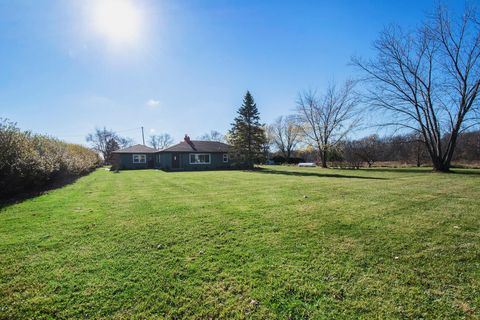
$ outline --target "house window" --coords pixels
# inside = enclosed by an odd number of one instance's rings
[[[133,154],[133,163],[146,163],[146,155],[144,154]]]
[[[210,154],[190,154],[190,164],[210,164]]]
[[[224,163],[228,162],[229,159],[228,154],[223,154],[223,161]]]

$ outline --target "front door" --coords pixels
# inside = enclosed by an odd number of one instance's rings
[[[150,168],[154,168],[154,156],[152,155],[148,156],[147,157],[147,167]]]
[[[176,153],[173,153],[172,156],[172,169],[176,169],[180,168],[180,154]]]

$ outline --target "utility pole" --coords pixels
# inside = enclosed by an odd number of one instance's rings
[[[141,129],[142,131],[142,135],[143,145],[145,145],[144,132],[144,128],[142,125]]]

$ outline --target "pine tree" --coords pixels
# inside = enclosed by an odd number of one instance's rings
[[[262,160],[264,156],[265,145],[267,141],[264,128],[260,122],[260,114],[251,94],[248,90],[244,97],[242,105],[237,112],[237,116],[232,124],[232,128],[229,132],[229,142],[232,146],[232,154],[234,158],[246,164],[249,168],[253,169],[254,163]]]

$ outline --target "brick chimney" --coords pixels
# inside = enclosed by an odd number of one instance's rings
[[[195,151],[195,147],[192,141],[191,141],[189,136],[187,135],[189,134],[185,134],[184,139],[185,142],[188,143]]]

